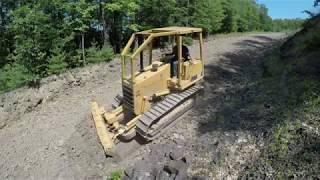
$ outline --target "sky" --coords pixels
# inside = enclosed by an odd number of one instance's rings
[[[256,1],[260,4],[265,4],[269,10],[269,15],[273,18],[307,18],[308,16],[306,13],[302,13],[302,11],[307,10],[313,10],[314,8],[313,9],[314,0],[258,0]]]

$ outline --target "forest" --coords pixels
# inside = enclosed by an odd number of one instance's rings
[[[254,0],[36,0],[1,0],[0,5],[0,92],[7,91],[26,84],[37,85],[40,79],[49,75],[62,73],[68,69],[83,66],[88,64],[111,60],[115,54],[119,53],[129,37],[131,33],[138,31],[156,27],[173,26],[189,26],[202,27],[207,35],[221,33],[262,31],[290,31],[298,29],[303,24],[303,19],[283,19],[273,20],[269,15],[266,6],[258,3]]]
[[[253,0],[0,0],[0,145],[0,179],[93,179],[117,180],[133,179],[320,179],[320,4],[320,0],[273,1]],[[171,66],[173,61],[178,59],[171,46],[172,38],[165,38],[152,41],[153,53],[153,65],[141,71],[139,65],[131,67],[122,66],[119,55],[132,33],[164,26],[187,26],[204,28],[204,45],[199,49],[198,39],[185,35],[182,42],[188,46],[189,58],[184,58],[183,66]],[[128,68],[136,71],[136,82],[123,80],[121,71]],[[122,157],[109,157],[104,150],[115,152]],[[306,17],[303,19],[278,19],[274,17]],[[175,86],[183,76],[183,86]],[[151,136],[157,129],[162,129],[149,141]],[[149,52],[145,52],[144,62],[148,61]],[[173,71],[178,72],[176,77],[170,76]],[[141,39],[137,38],[134,49]]]

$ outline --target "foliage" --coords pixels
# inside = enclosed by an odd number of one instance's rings
[[[13,40],[12,34],[9,32],[4,28],[0,25],[0,68],[6,64],[7,62],[6,58],[10,53],[10,48],[12,47],[12,43],[11,43]]]
[[[225,0],[227,1],[223,1],[224,16],[224,19],[222,21],[223,25],[221,29],[221,31],[229,33],[232,32],[237,32],[238,26],[237,21],[238,15],[237,17],[235,6],[232,5],[232,0]]]
[[[26,67],[30,74],[34,74],[35,80],[45,76],[46,72],[46,62],[48,58],[48,52],[52,47],[52,38],[59,37],[55,31],[50,24],[49,16],[44,13],[38,8],[34,8],[32,9],[26,6],[22,6],[14,12],[13,17],[13,21],[11,25],[12,31],[16,34],[14,38],[15,40],[15,49],[14,53],[12,57],[14,61]]]
[[[319,72],[318,68],[319,60],[310,55],[314,53],[316,58],[319,54],[319,51],[309,52],[305,53],[303,48],[295,47],[305,43],[305,39],[308,39],[314,35],[313,29],[307,29],[296,35],[285,46],[289,47],[294,53],[289,56],[282,56],[278,49],[264,59],[263,64],[264,70],[263,89],[259,90],[265,92],[275,100],[270,116],[274,119],[273,127],[266,138],[265,146],[261,150],[261,154],[257,161],[252,164],[245,173],[256,177],[267,177],[273,179],[288,179],[292,178],[301,179],[312,179],[317,178],[319,169],[319,135],[320,103],[319,92],[320,94]],[[315,66],[316,71],[312,70]],[[263,100],[264,103],[269,100]]]
[[[137,11],[138,21],[143,29],[147,29],[155,27],[167,26],[174,25],[175,23],[175,16],[177,16],[176,11],[177,2],[174,0],[138,0],[138,4],[140,8],[138,12]]]
[[[207,0],[197,0],[199,1],[195,1],[194,8],[194,13],[192,18],[193,24],[193,26],[198,27],[199,27],[203,28],[206,32],[210,32],[211,30],[211,19],[210,12],[211,8],[207,5],[209,5],[209,1]]]
[[[106,180],[120,180],[123,175],[124,174],[120,171],[116,171],[111,173],[111,177]]]
[[[193,41],[192,37],[184,37],[183,40],[183,44],[188,45],[186,46],[191,46],[193,43]]]
[[[110,27],[110,36],[114,38],[111,38],[110,41],[113,46],[113,50],[116,52],[120,52],[125,38],[127,38],[123,36],[128,36],[134,31],[138,31],[139,26],[138,25],[136,20],[135,22],[135,16],[136,12],[139,8],[139,6],[136,0],[112,0],[107,3],[103,3],[103,7],[108,14],[108,16],[111,21],[108,22],[108,23]]]
[[[54,74],[59,74],[63,72],[67,69],[68,64],[66,62],[66,53],[59,48],[56,48],[52,50],[52,53],[48,60],[49,61],[48,66],[48,67],[47,71],[49,75]]]
[[[114,54],[113,55],[113,50],[109,48],[104,48],[100,49],[94,46],[92,47],[90,47],[87,51],[87,57],[88,63],[98,63],[102,62],[109,61],[113,58]]]
[[[268,9],[252,0],[135,0],[80,0],[76,1],[66,0],[40,0],[34,1],[30,0],[0,1],[0,72],[12,72],[8,69],[21,70],[15,66],[23,67],[30,76],[33,82],[51,74],[59,74],[70,68],[78,67],[91,63],[96,63],[109,60],[114,53],[119,53],[132,33],[138,31],[156,27],[171,26],[194,26],[201,27],[205,30],[206,34],[215,33],[241,32],[252,31],[263,31],[295,29],[299,27],[300,23],[289,23],[285,21],[272,21],[268,14]],[[192,39],[186,39],[187,43],[191,43]]]
[[[272,23],[272,31],[276,32],[285,31],[289,31],[296,30],[301,27],[304,21],[303,19],[274,19]]]
[[[310,34],[311,34],[307,40],[306,40],[305,44],[305,48],[310,51],[319,51],[320,47],[320,35],[319,30],[309,30],[311,31]]]
[[[65,18],[65,20],[68,26],[73,28],[75,31],[83,33],[84,32],[89,29],[90,24],[91,24],[93,20],[94,22],[93,13],[97,7],[95,4],[91,3],[89,3],[85,0],[78,0],[80,1],[71,2],[69,3],[67,8],[70,15]]]
[[[211,9],[209,13],[211,16],[211,20],[210,24],[211,30],[210,32],[212,33],[216,33],[220,31],[223,24],[222,21],[224,18],[224,10],[222,6],[222,0],[212,0],[214,1],[209,1],[209,6]]]
[[[29,74],[28,69],[23,66],[19,64],[15,63],[13,64],[8,64],[3,67],[0,72],[0,92],[11,90],[17,87],[21,86],[25,84],[33,79],[33,75]]]

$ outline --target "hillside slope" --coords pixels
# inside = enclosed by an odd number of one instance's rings
[[[277,114],[277,121],[280,122],[269,134],[264,148],[258,161],[250,165],[243,176],[278,178],[316,179],[320,177],[320,81],[320,16],[316,16],[305,23],[304,28],[285,42],[279,50],[275,49],[273,54],[264,61],[264,84],[269,86],[269,90],[273,97],[277,97],[278,101],[273,105],[278,109],[273,113]]]

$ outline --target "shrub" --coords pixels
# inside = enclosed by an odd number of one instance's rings
[[[109,178],[106,179],[108,180],[120,180],[123,175],[124,174],[120,171],[116,171],[111,173],[111,177]]]
[[[87,54],[87,63],[98,63],[112,60],[112,59],[114,56],[113,50],[110,48],[104,48],[100,49],[94,46],[86,50]]]
[[[3,67],[0,72],[0,92],[3,92],[11,90],[26,84],[34,79],[34,75],[30,74],[24,66],[16,63],[12,64],[8,64]]]
[[[61,48],[57,48],[52,51],[52,55],[50,57],[48,61],[48,67],[47,72],[49,75],[54,74],[59,74],[63,72],[67,69],[68,64],[65,62],[66,58],[66,56],[65,52],[60,49]]]
[[[312,32],[310,32],[311,36],[307,39],[306,44],[306,49],[310,51],[315,51],[320,49],[320,34],[319,30],[315,29],[317,30],[315,30]]]

